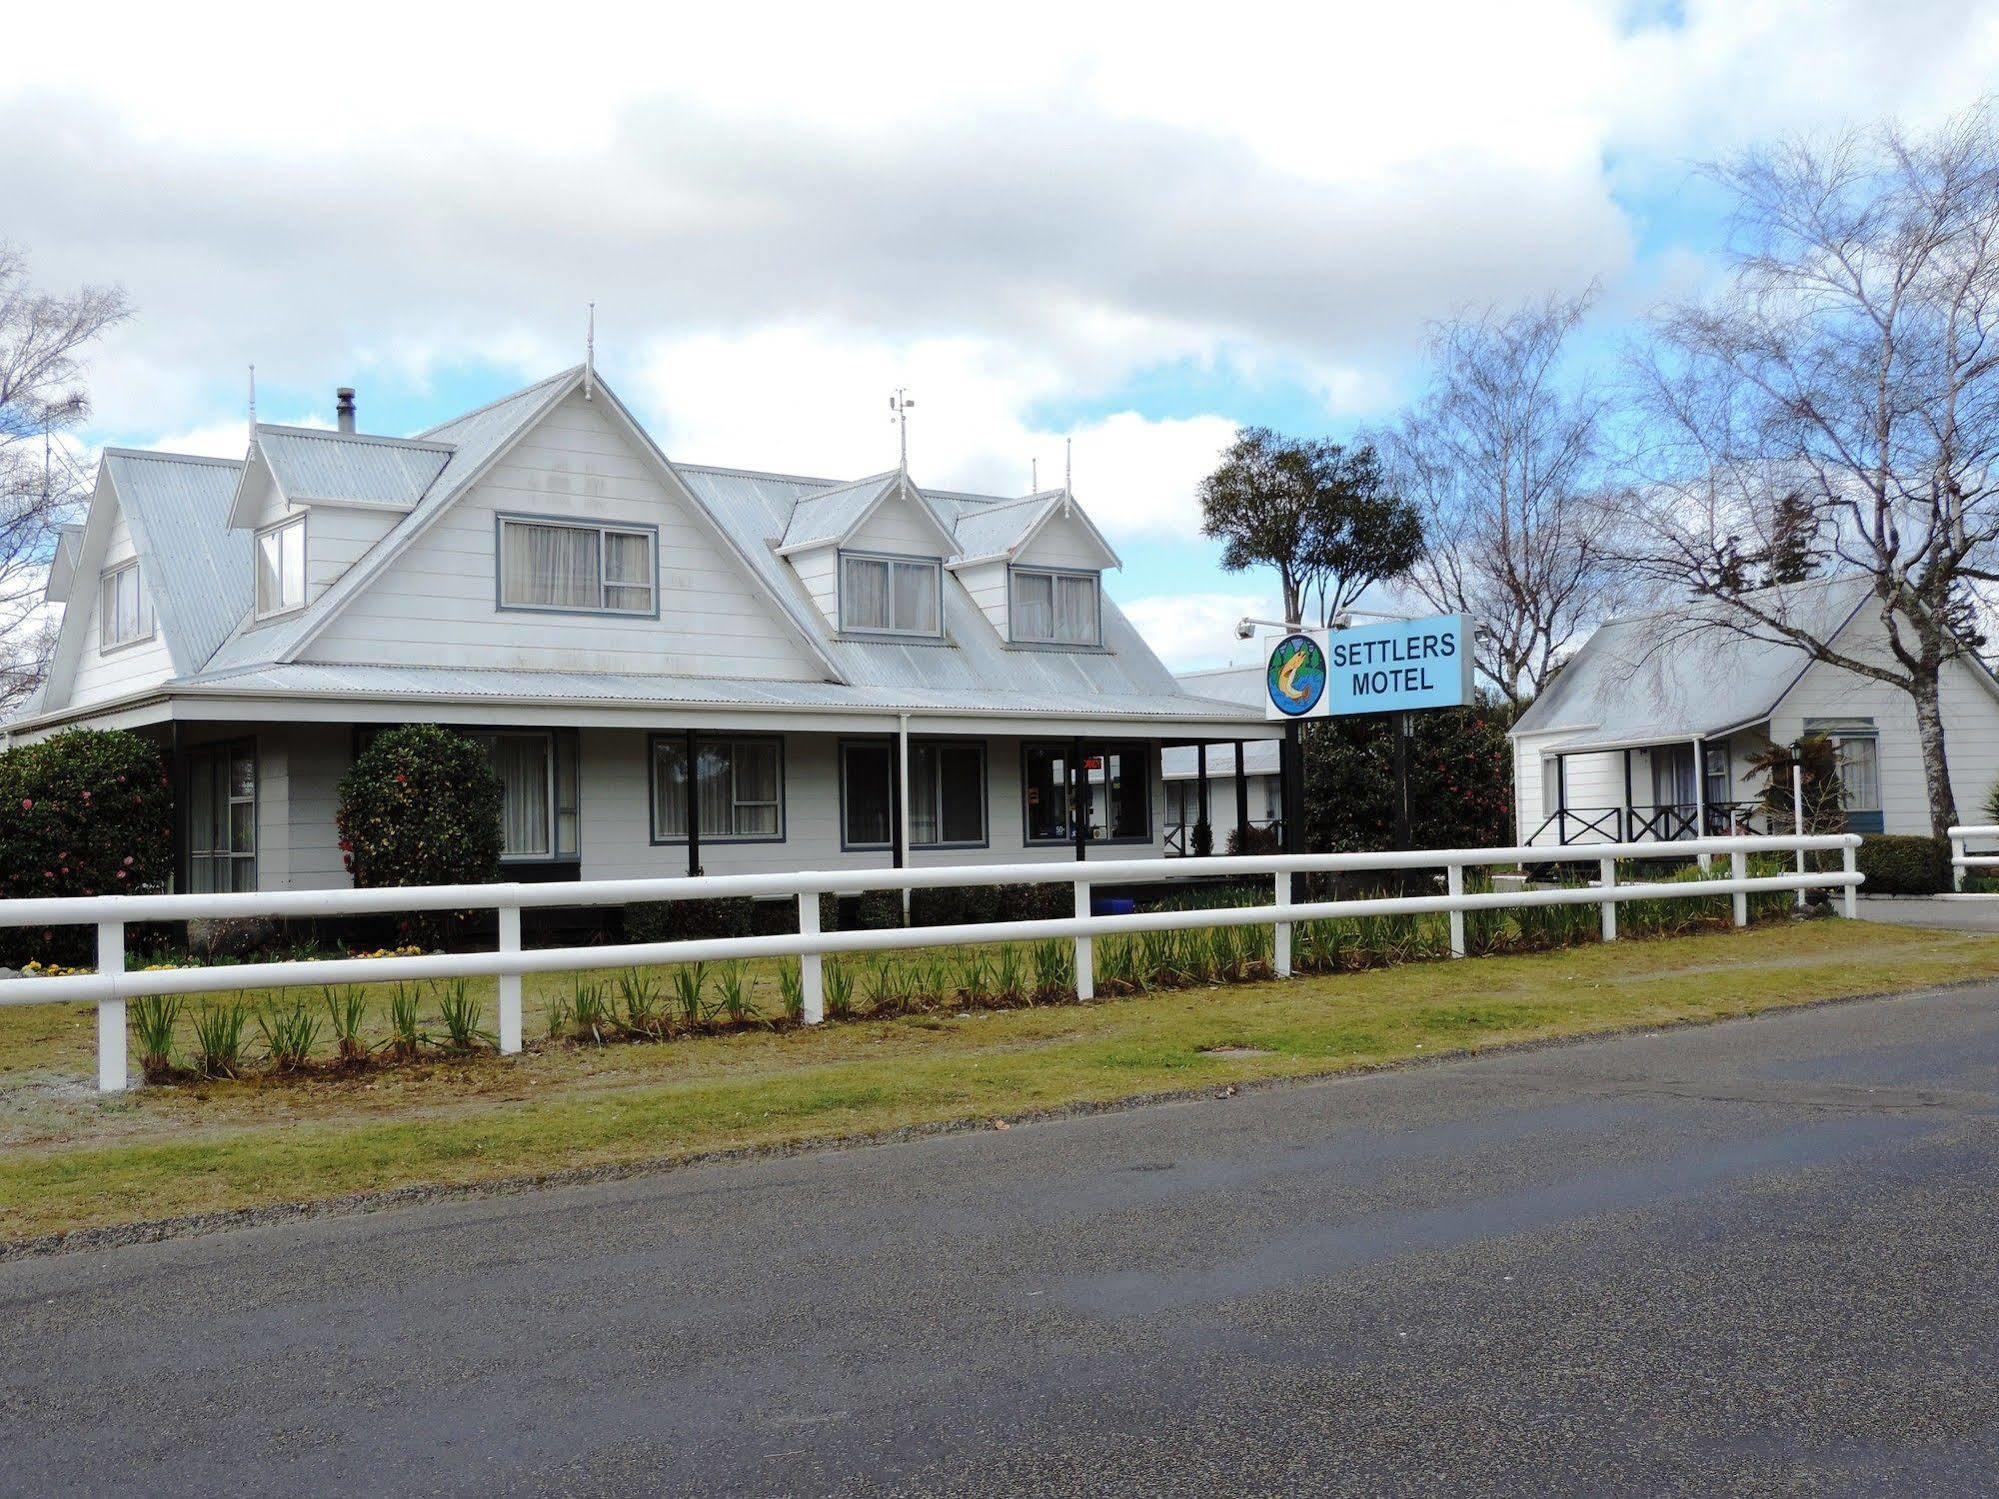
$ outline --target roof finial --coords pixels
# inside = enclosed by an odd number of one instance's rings
[[[248,423],[253,436],[257,421],[256,404],[255,366],[253,362],[248,365]]]
[[[1038,456],[1031,458],[1031,480],[1029,494],[1039,493],[1038,474]]]
[[[594,400],[594,300],[588,303],[588,320],[586,338],[586,357],[584,367],[584,396],[586,400]]]
[[[1072,491],[1072,438],[1065,436],[1065,455],[1063,497],[1063,513],[1066,517],[1069,513]]]
[[[908,395],[906,386],[897,386],[889,401],[893,420],[900,425],[900,446],[899,469],[907,474],[907,412],[916,402]]]

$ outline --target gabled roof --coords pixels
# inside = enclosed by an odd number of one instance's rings
[[[1122,564],[1115,551],[1067,490],[1057,489],[991,505],[961,518],[956,530],[958,552],[949,563],[953,568],[991,560],[1013,561],[1057,514],[1076,520],[1100,550],[1102,567],[1118,567]]]
[[[890,471],[823,491],[796,502],[778,548],[781,554],[817,545],[842,542],[853,533],[896,486],[901,476],[898,471]]]
[[[453,450],[448,443],[259,424],[253,431],[251,449],[236,504],[232,508],[232,523],[241,526],[253,522],[245,503],[253,471],[261,464],[284,499],[298,505],[329,503],[378,506],[393,509],[413,508],[445,466]]]
[[[1564,731],[1581,736],[1560,748],[1582,750],[1715,736],[1768,719],[1812,661],[1802,647],[1746,637],[1718,624],[1720,605],[1690,603],[1676,610],[1604,622],[1571,658],[1510,731],[1514,737]],[[1854,617],[1871,594],[1867,579],[1848,576],[1813,580],[1762,591],[1773,612],[1820,639],[1830,639]]]
[[[228,516],[242,465],[235,461],[109,447],[104,451],[101,473],[112,485],[140,557],[141,571],[177,673],[188,674],[200,669],[237,623],[251,570],[251,535],[229,529]]]

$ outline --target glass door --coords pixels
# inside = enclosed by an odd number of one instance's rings
[[[188,889],[199,893],[256,891],[257,769],[254,740],[244,740],[194,749],[187,754],[187,811]]]

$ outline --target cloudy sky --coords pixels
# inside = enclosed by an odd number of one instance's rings
[[[911,470],[923,484],[1023,493],[1035,458],[1046,482],[1073,435],[1076,488],[1127,559],[1110,590],[1179,667],[1226,661],[1233,618],[1274,608],[1269,578],[1221,573],[1199,532],[1193,486],[1239,422],[1339,435],[1392,411],[1418,382],[1425,323],[1461,307],[1603,287],[1591,348],[1608,355],[1649,306],[1711,277],[1727,223],[1692,166],[1762,137],[1896,114],[1915,123],[1963,108],[1999,77],[1999,5],[1763,1],[1464,4],[933,7],[450,6],[90,6],[10,18],[0,134],[9,144],[0,234],[27,249],[42,282],[122,281],[140,311],[96,360],[96,440],[241,455],[246,365],[254,361],[265,420],[329,421],[334,385],[359,386],[365,429],[410,432],[579,359],[587,301],[598,303],[599,366],[675,458],[847,477],[894,464],[888,391],[912,388]]]

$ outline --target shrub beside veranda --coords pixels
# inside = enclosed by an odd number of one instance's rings
[[[377,736],[342,778],[338,790],[337,825],[345,863],[358,888],[491,882],[499,877],[501,846],[501,784],[484,749],[460,734],[435,725],[417,724],[394,727]]]
[[[155,744],[125,731],[74,730],[0,752],[0,891],[8,899],[140,893],[164,889],[172,876],[173,796],[167,769]],[[0,929],[0,952],[12,967],[34,956],[46,961],[76,962],[86,954],[93,939],[87,929],[70,927],[48,930]]]

